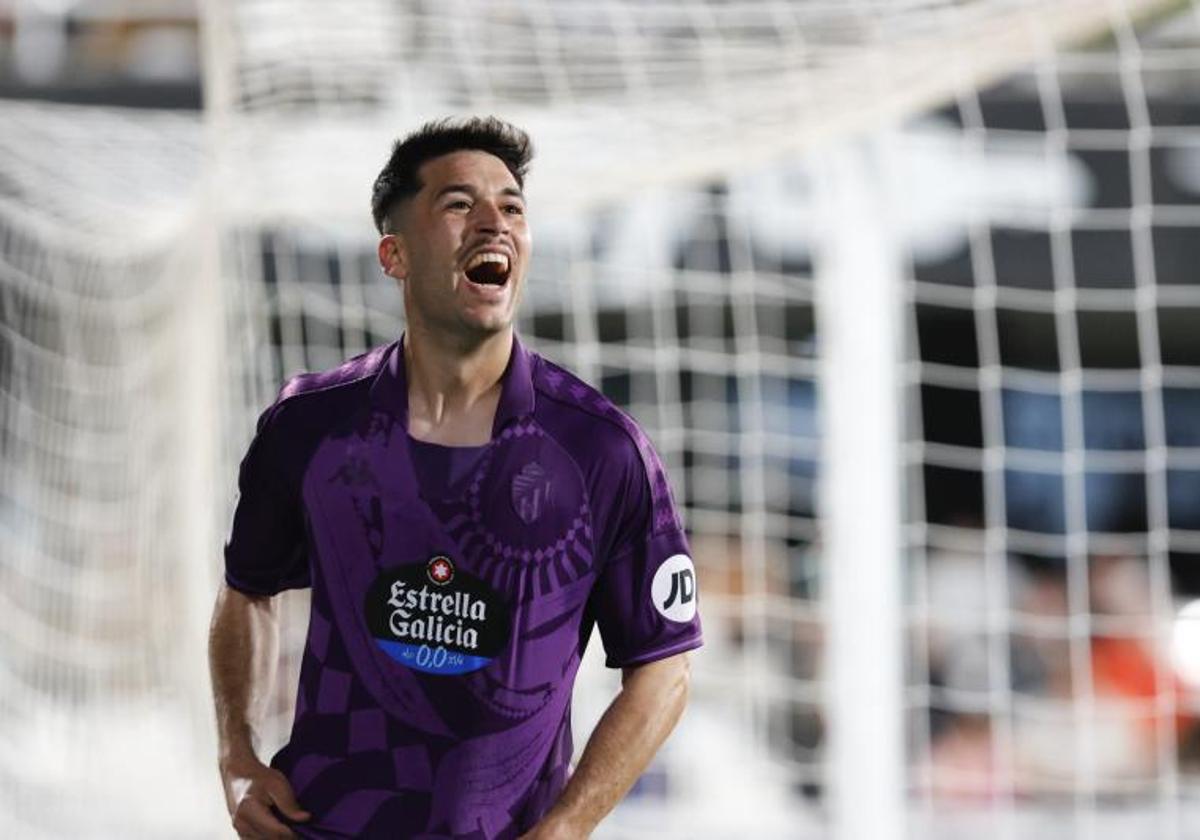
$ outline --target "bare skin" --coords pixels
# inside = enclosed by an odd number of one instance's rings
[[[479,151],[460,151],[427,161],[419,170],[421,190],[394,213],[392,232],[380,238],[377,257],[385,273],[397,281],[403,294],[407,324],[404,343],[410,434],[417,439],[454,447],[488,443],[512,344],[513,323],[524,286],[532,245],[521,188],[500,159]],[[255,753],[253,731],[268,695],[278,644],[273,599],[250,597],[224,587],[218,599],[210,639],[210,658],[219,724],[221,775],[234,827],[242,838],[283,838],[295,836],[269,812],[272,804],[293,821],[308,819],[284,776],[264,765]],[[622,689],[598,724],[567,787],[546,817],[521,840],[576,840],[586,837],[629,789],[677,723],[686,703],[689,683],[688,658],[683,654],[623,670]],[[506,256],[510,271],[503,286],[489,288],[469,281],[465,271],[470,259],[484,250]]]
[[[589,738],[579,764],[559,798],[541,822],[518,840],[576,840],[587,837],[622,798],[655,755],[682,715],[689,692],[690,668],[687,654],[679,654],[655,662],[623,669],[622,690],[609,706]]]
[[[263,764],[256,754],[256,727],[261,723],[271,692],[278,651],[277,600],[269,597],[252,597],[223,585],[218,596],[210,629],[209,656],[216,710],[219,745],[219,772],[233,827],[242,838],[293,838],[295,834],[271,813],[272,804],[291,819],[302,822],[310,817],[297,803],[291,788],[283,774]]]
[[[396,213],[396,233],[383,236],[377,249],[381,267],[401,285],[406,311],[405,361],[409,390],[408,432],[418,439],[446,445],[480,445],[488,442],[500,390],[500,381],[511,352],[514,318],[522,295],[532,244],[519,185],[500,159],[479,151],[460,151],[428,161],[419,169],[423,188]],[[484,250],[507,255],[510,269],[506,283],[500,288],[480,287],[468,280],[464,268],[470,258]]]

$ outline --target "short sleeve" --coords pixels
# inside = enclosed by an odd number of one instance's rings
[[[665,471],[648,441],[643,438],[637,441],[637,454],[628,459],[624,477],[611,490],[619,497],[611,515],[615,531],[592,595],[591,607],[605,647],[607,666],[618,668],[657,660],[701,646],[702,636],[698,605],[699,592],[690,549],[671,495]]]
[[[310,586],[310,579],[303,516],[298,485],[285,471],[286,440],[278,422],[279,404],[276,403],[259,417],[256,434],[239,468],[239,496],[229,537],[225,547],[225,580],[230,587],[251,595],[273,595],[283,590]]]

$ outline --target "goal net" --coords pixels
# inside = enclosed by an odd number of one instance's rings
[[[240,459],[259,413],[288,374],[333,366],[403,330],[399,293],[376,266],[367,190],[396,135],[446,113],[494,113],[530,130],[538,151],[528,185],[536,252],[519,330],[536,349],[595,383],[644,425],[665,461],[684,511],[703,593],[706,646],[694,655],[692,700],[682,725],[598,837],[941,837],[1184,836],[1197,829],[1197,613],[1200,549],[1200,274],[1200,10],[1185,1],[997,0],[487,2],[213,0],[202,4],[205,110],[188,114],[0,101],[0,713],[0,835],[207,838],[225,831],[205,666],[205,633]],[[286,737],[307,613],[304,593],[289,593],[277,701],[262,740],[265,755]],[[617,687],[592,643],[575,702],[579,745]]]

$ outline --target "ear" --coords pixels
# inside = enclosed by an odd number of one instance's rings
[[[399,234],[387,234],[380,239],[377,250],[378,260],[385,274],[399,281],[405,280],[409,269],[406,249],[402,239]]]

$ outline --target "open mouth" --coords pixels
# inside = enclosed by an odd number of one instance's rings
[[[481,252],[472,257],[465,267],[465,274],[471,282],[481,285],[504,286],[510,274],[510,262],[507,255],[495,252]]]

